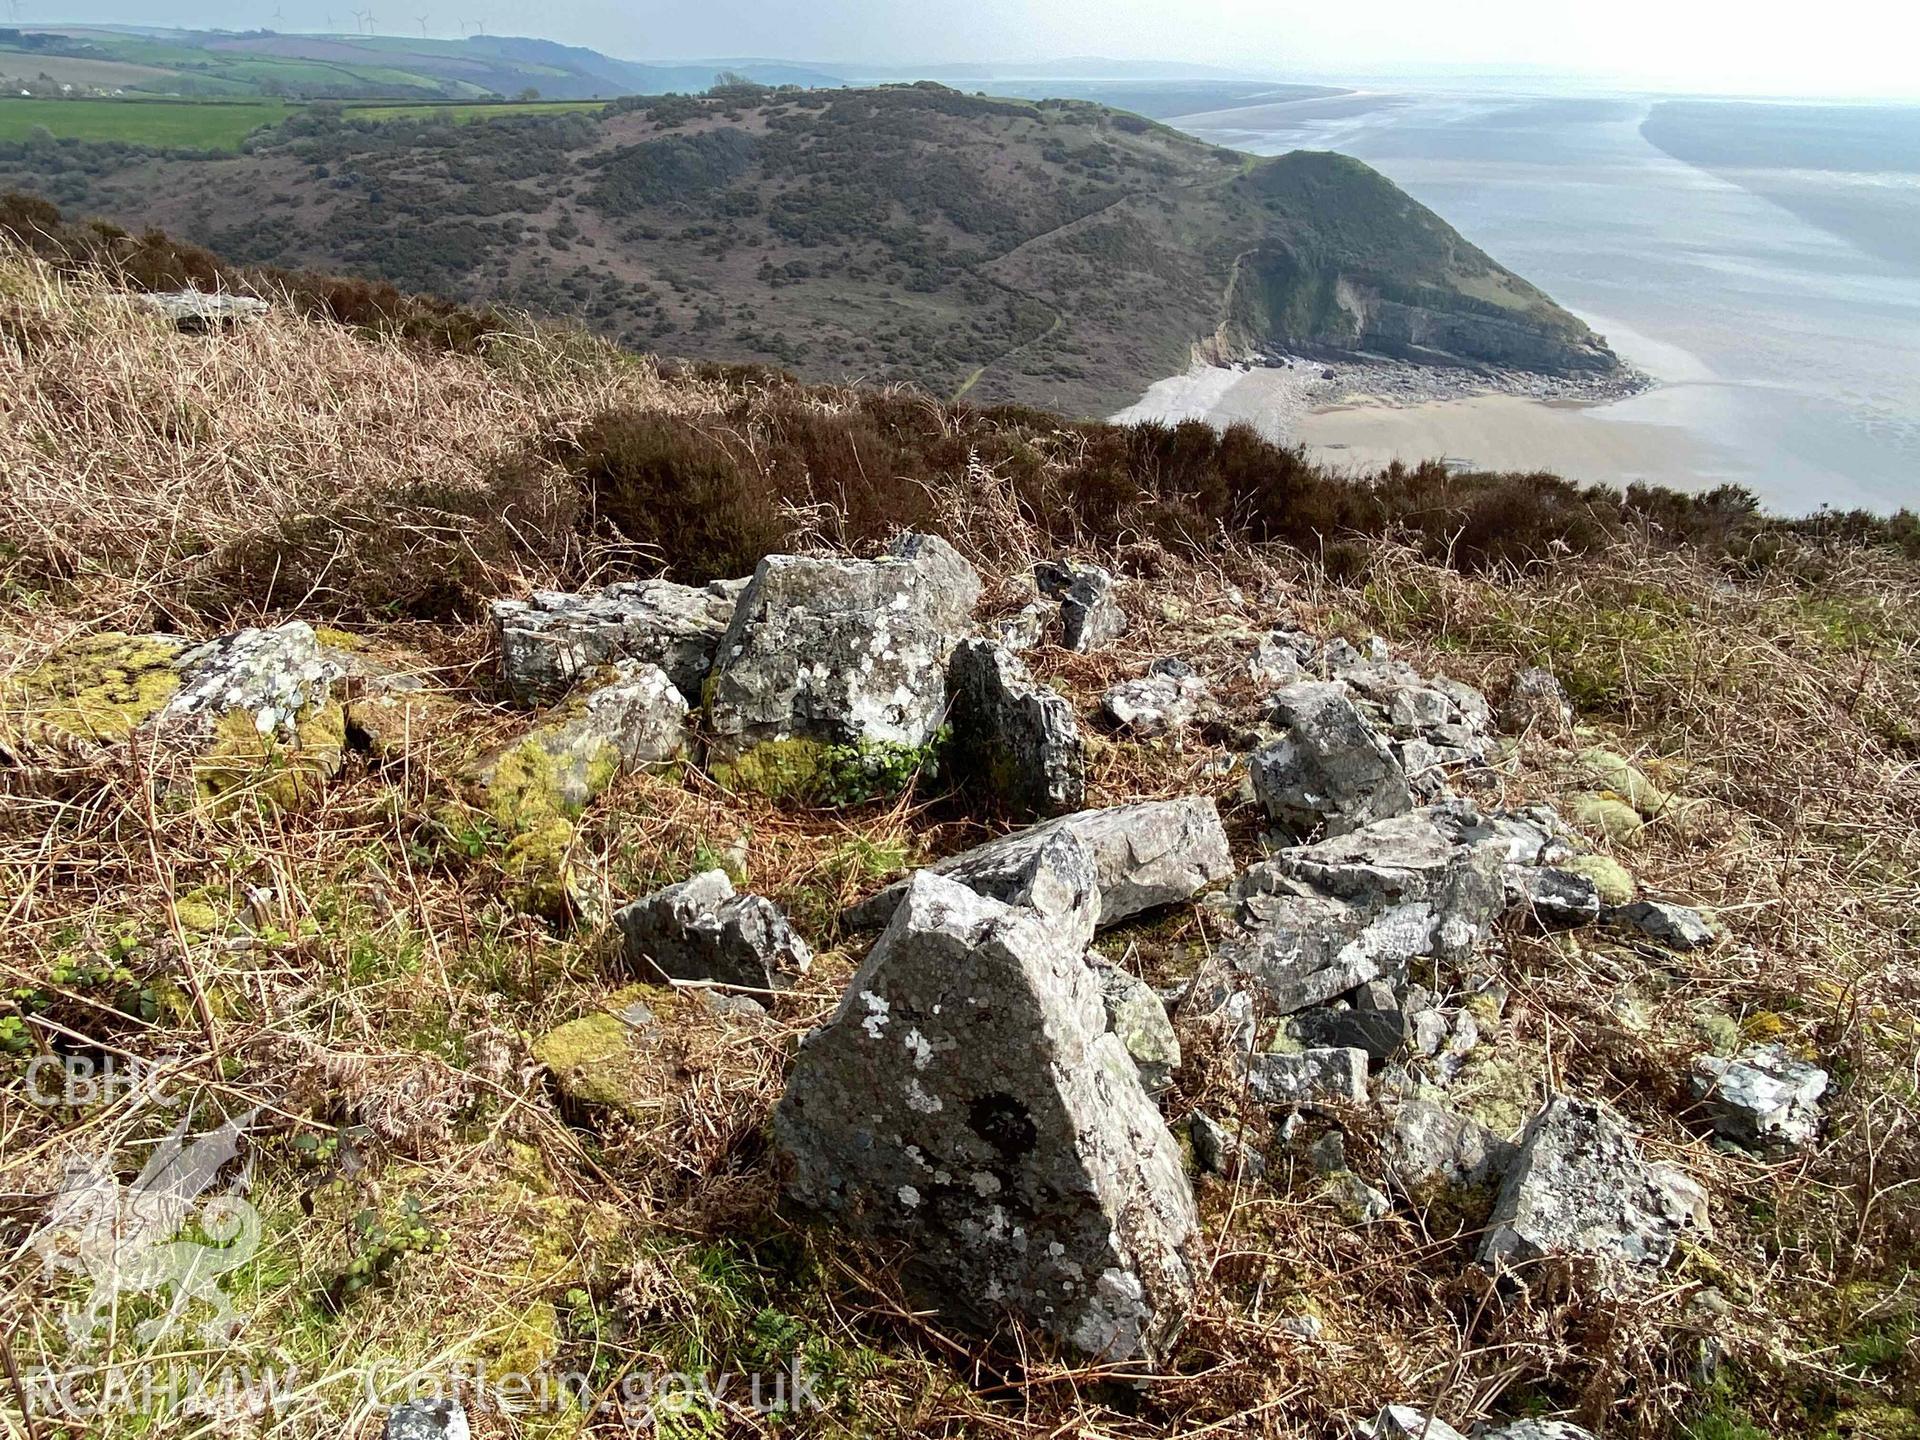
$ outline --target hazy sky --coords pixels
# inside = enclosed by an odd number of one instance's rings
[[[706,0],[665,5],[616,0],[402,0],[381,6],[374,0],[19,0],[22,19],[318,30],[330,13],[343,32],[355,7],[374,6],[382,32],[416,34],[422,13],[432,34],[459,35],[462,21],[483,23],[492,34],[538,34],[639,60],[747,56],[874,63],[1045,59],[1084,55],[1200,62],[1280,73],[1366,73],[1411,67],[1536,67],[1664,88],[1799,94],[1920,95],[1920,5],[1913,0],[1502,0],[971,0],[961,5],[860,0]]]

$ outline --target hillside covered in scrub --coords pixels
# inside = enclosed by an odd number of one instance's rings
[[[582,321],[625,345],[706,360],[777,364],[812,380],[912,381],[941,394],[1034,404],[1074,414],[1112,413],[1189,364],[1195,345],[1222,359],[1272,347],[1516,368],[1556,375],[1612,375],[1619,362],[1587,327],[1362,163],[1306,151],[1264,160],[1206,145],[1141,117],[1086,102],[989,99],[926,84],[863,90],[722,89],[709,95],[621,99],[600,112],[510,116],[480,125],[434,119],[370,122],[311,108],[253,136],[242,155],[157,154],[134,147],[73,142],[0,145],[0,183],[140,231],[155,226],[242,263],[336,270]]]
[[[1739,494],[1630,493],[1432,466],[1338,480],[1241,429],[1121,427],[722,367],[666,367],[583,334],[305,279],[257,318],[188,331],[91,262],[76,238],[55,256],[0,254],[0,1222],[9,1353],[0,1416],[43,1434],[185,1436],[1098,1435],[1902,1436],[1920,1433],[1910,1282],[1920,1211],[1914,1107],[1920,589],[1913,517],[1772,521]],[[215,1381],[188,1397],[108,1387],[187,1366]],[[156,1161],[199,1136],[191,1187],[151,1186]],[[460,1410],[388,1408],[457,1374]],[[101,1250],[103,1215],[144,1247],[137,1268]],[[269,1403],[238,1378],[290,1375]]]

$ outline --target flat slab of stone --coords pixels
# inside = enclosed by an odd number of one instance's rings
[[[1276,1105],[1308,1105],[1320,1102],[1364,1103],[1368,1097],[1367,1080],[1368,1055],[1359,1049],[1318,1049],[1287,1053],[1253,1055],[1247,1072],[1248,1090],[1258,1102]]]
[[[528,599],[495,601],[490,608],[501,686],[517,705],[532,706],[556,703],[583,677],[617,661],[630,660],[658,665],[688,700],[697,701],[746,581],[726,581],[695,588],[658,580],[620,583],[592,593],[537,592]]]
[[[1641,935],[1667,949],[1677,952],[1686,952],[1710,947],[1715,942],[1715,935],[1699,911],[1688,907],[1652,901],[1639,901],[1628,905],[1606,909],[1600,918],[1609,927]]]
[[[1646,1162],[1636,1138],[1610,1106],[1562,1095],[1553,1099],[1527,1126],[1499,1194],[1480,1255],[1483,1263],[1512,1265],[1558,1254],[1588,1254],[1656,1268],[1667,1264],[1684,1234],[1710,1235],[1705,1193],[1678,1170]]]
[[[947,755],[951,772],[966,793],[992,799],[1012,815],[1026,820],[1077,811],[1085,801],[1085,749],[1072,706],[1054,691],[1035,682],[1023,662],[1005,648],[985,639],[965,640],[955,649],[949,668],[951,739]]]
[[[1188,1254],[1196,1229],[1194,1204],[1177,1149],[1122,1042],[1109,1029],[1098,980],[1076,940],[1042,916],[1001,903],[934,874],[919,873],[831,1019],[804,1042],[774,1121],[775,1138],[789,1168],[788,1194],[850,1233],[903,1239],[911,1245],[914,1278],[953,1319],[986,1326],[1010,1309],[1069,1350],[1108,1361],[1164,1356],[1193,1296]]]
[[[671,979],[701,981],[760,991],[785,988],[809,969],[813,953],[776,906],[763,896],[737,894],[727,873],[716,868],[623,907],[615,916],[625,962],[643,972],[650,968]]]
[[[1051,836],[1065,830],[1079,838],[1094,855],[1100,896],[1099,925],[1104,928],[1150,910],[1188,900],[1230,877],[1234,870],[1229,844],[1213,799],[1197,796],[1078,812],[1003,837],[935,863],[927,869],[993,898],[1012,901],[1039,850]],[[845,918],[854,929],[873,930],[886,924],[905,891],[904,881],[851,908]]]
[[[233,329],[264,317],[270,308],[267,301],[225,292],[184,291],[140,293],[137,297],[140,303],[164,316],[179,332],[187,334],[206,334]]]

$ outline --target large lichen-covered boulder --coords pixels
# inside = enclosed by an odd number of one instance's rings
[[[922,871],[829,1021],[804,1042],[773,1126],[790,1168],[789,1195],[851,1233],[908,1241],[914,1277],[946,1314],[985,1326],[1010,1309],[1069,1350],[1109,1362],[1163,1357],[1193,1297],[1189,1252],[1196,1228],[1194,1201],[1174,1142],[1121,1041],[1108,1030],[1098,979],[1078,943],[1048,919]]]
[[[1035,856],[1057,835],[1070,832],[1090,849],[1096,866],[1100,904],[1098,922],[1103,929],[1140,913],[1189,900],[1232,875],[1233,865],[1228,840],[1213,799],[1194,796],[1076,813],[1021,830],[935,863],[928,870],[986,895],[1010,902],[1030,870]],[[884,927],[905,892],[903,881],[852,907],[845,918],[856,930]]]
[[[1608,1105],[1559,1095],[1528,1124],[1506,1176],[1480,1253],[1483,1263],[1511,1265],[1557,1254],[1589,1254],[1658,1268],[1670,1260],[1682,1236],[1690,1232],[1711,1235],[1704,1191],[1680,1171],[1646,1161],[1633,1134]]]
[[[1085,800],[1085,749],[1071,705],[1052,690],[1036,683],[1021,660],[990,640],[964,640],[955,650],[949,667],[951,739],[947,761],[955,778],[972,794],[978,786],[1013,815],[1024,820],[1075,811]]]
[[[601,672],[602,683],[575,695],[522,736],[477,762],[466,777],[481,809],[509,837],[506,858],[509,885],[519,903],[540,913],[557,914],[578,900],[569,863],[576,822],[586,807],[622,774],[677,759],[685,752],[687,701],[657,665],[623,661]]]
[[[1255,795],[1271,820],[1295,837],[1305,838],[1319,831],[1336,835],[1412,809],[1413,799],[1404,768],[1375,729],[1361,716],[1343,686],[1334,683],[1302,682],[1282,688],[1274,694],[1271,719],[1282,732],[1281,738],[1250,756],[1249,768]]]
[[[670,979],[705,981],[761,991],[786,988],[811,965],[812,952],[778,908],[766,897],[737,894],[727,873],[717,868],[643,898],[616,913],[615,923],[621,935],[624,957],[630,965],[651,967]]]
[[[310,625],[297,621],[266,629],[250,628],[197,644],[172,636],[93,635],[71,643],[8,687],[7,728],[14,736],[12,748],[64,743],[91,750],[131,743],[142,752],[185,758],[199,795],[229,802],[244,795],[289,809],[311,800],[344,763],[346,715],[336,688],[346,670],[342,657],[321,644]]]
[[[498,600],[490,608],[502,688],[518,704],[531,706],[558,702],[581,679],[623,660],[657,664],[685,697],[698,698],[746,581],[718,581],[699,588],[656,581],[619,583],[591,594],[537,591],[528,600]]]
[[[978,575],[952,547],[936,537],[907,535],[879,560],[771,555],[761,562],[739,602],[706,687],[709,771],[730,788],[829,803],[852,803],[901,788],[931,755],[946,717],[948,659],[966,629],[980,590]]]

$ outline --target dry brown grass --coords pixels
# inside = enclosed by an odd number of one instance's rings
[[[8,797],[0,825],[0,1018],[23,1017],[31,1045],[162,1064],[173,1092],[256,1117],[254,1186],[270,1240],[241,1287],[240,1358],[298,1363],[304,1385],[279,1415],[172,1414],[145,1435],[373,1436],[379,1423],[349,1382],[373,1362],[419,1375],[544,1344],[603,1383],[662,1368],[751,1368],[798,1347],[831,1376],[827,1413],[782,1424],[728,1411],[666,1435],[1325,1436],[1389,1399],[1421,1404],[1458,1424],[1539,1408],[1624,1436],[1785,1434],[1891,1436],[1914,1433],[1909,1271],[1920,1221],[1915,1029],[1920,578],[1873,551],[1824,550],[1737,584],[1702,559],[1627,545],[1534,573],[1465,576],[1412,552],[1377,546],[1337,577],[1296,550],[1225,543],[1200,558],[1137,542],[1100,556],[1131,575],[1128,639],[1100,657],[1036,656],[1091,730],[1106,685],[1172,653],[1213,677],[1230,721],[1253,720],[1261,698],[1243,672],[1254,636],[1277,623],[1389,638],[1410,660],[1498,692],[1514,668],[1544,659],[1576,688],[1588,736],[1641,756],[1687,802],[1619,852],[1650,889],[1717,908],[1734,940],[1684,963],[1591,936],[1578,945],[1510,935],[1489,959],[1515,993],[1473,1086],[1535,1094],[1547,1081],[1610,1098],[1711,1188],[1718,1239],[1663,1276],[1633,1279],[1570,1263],[1496,1290],[1469,1263],[1477,1219],[1429,1206],[1356,1228],[1283,1146],[1268,1184],[1203,1190],[1205,1282],[1173,1374],[1125,1378],[1049,1360],[1020,1335],[959,1336],[914,1310],[890,1262],[781,1212],[764,1130],[792,1045],[831,1006],[865,943],[838,930],[837,911],[911,860],[971,843],[993,824],[930,791],[869,811],[806,815],[728,795],[696,775],[623,780],[583,824],[578,857],[607,902],[744,854],[752,887],[779,900],[822,953],[814,973],[759,1026],[720,1026],[690,997],[657,997],[671,1038],[645,1118],[618,1120],[565,1103],[531,1055],[530,1040],[629,985],[601,930],[558,931],[503,904],[500,839],[431,821],[463,749],[510,723],[489,707],[476,635],[458,625],[363,626],[373,645],[431,670],[468,727],[384,767],[360,755],[310,814],[215,814],[179,802],[140,765],[80,756],[58,793]],[[529,337],[481,357],[425,357],[282,316],[227,339],[177,338],[86,283],[0,263],[2,341],[0,681],[76,630],[303,611],[303,590],[218,588],[237,548],[298,520],[352,548],[419,482],[492,495],[499,461],[618,403],[713,419],[730,402],[710,383]],[[136,1153],[158,1122],[131,1104],[57,1112],[24,1103],[17,1056],[0,1083],[0,1221],[8,1344],[24,1365],[63,1357],[59,1303],[22,1245],[72,1155]],[[1711,1147],[1680,1085],[1707,1013],[1829,1058],[1839,1080],[1826,1139],[1794,1161],[1760,1162]],[[1256,852],[1222,730],[1168,746],[1105,738],[1092,759],[1098,801],[1205,791],[1220,797],[1245,860]],[[1043,539],[1005,476],[981,462],[926,501],[988,569],[989,605],[1010,606]],[[409,1196],[442,1239],[342,1306],[325,1299],[363,1240],[355,1213],[394,1216]],[[1162,982],[1189,972],[1215,932],[1198,908],[1113,937],[1112,957]],[[1573,786],[1567,746],[1531,736],[1500,777],[1505,800],[1562,798]],[[486,554],[465,583],[511,591],[559,575],[555,551]],[[1217,1069],[1196,1053],[1168,1113],[1239,1103]],[[474,1405],[483,1437],[575,1434],[573,1420]],[[782,517],[799,544],[848,541],[825,505]],[[124,1332],[108,1353],[121,1363],[177,1361],[190,1347],[145,1352]],[[1717,1387],[1695,1375],[1704,1330],[1730,1357]],[[1309,1343],[1278,1323],[1310,1312],[1327,1330]],[[1733,1312],[1709,1323],[1693,1305],[1712,1286]],[[1366,1168],[1370,1124],[1350,1116],[1351,1154]],[[0,1424],[21,1428],[0,1380]]]

